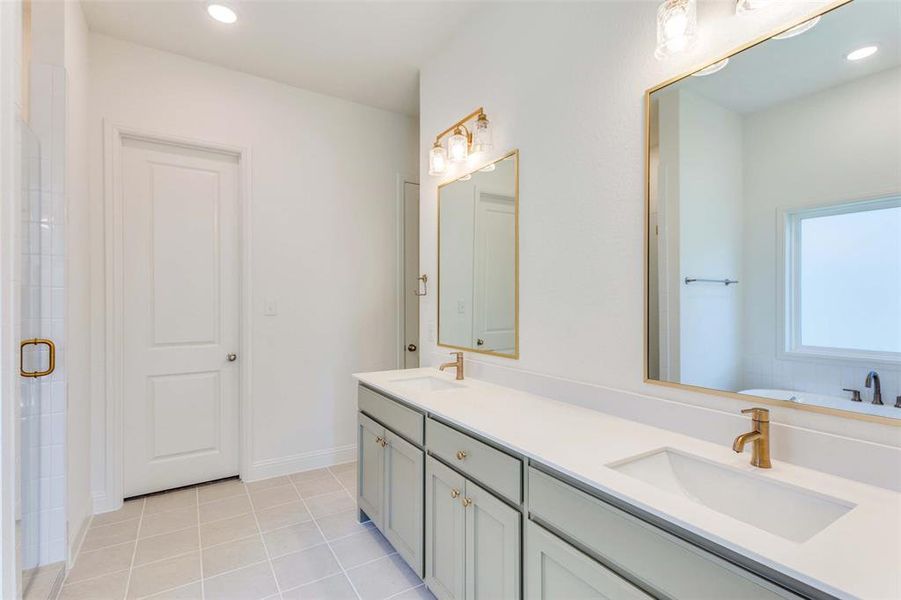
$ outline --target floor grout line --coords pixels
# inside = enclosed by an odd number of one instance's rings
[[[140,538],[140,532],[143,521],[144,511],[146,508],[146,498],[145,498],[142,505],[136,535],[135,543],[129,568],[124,592],[123,599],[127,599],[130,587],[138,545],[138,541]]]
[[[323,539],[326,540],[326,545],[333,557],[341,572],[351,587],[358,600],[362,600],[362,597],[351,579],[348,575],[346,570],[338,557],[331,544],[326,538],[317,520],[317,518],[310,510],[309,506],[304,498],[301,496],[301,501],[313,520],[313,522]],[[295,491],[300,495],[295,483],[291,478],[291,483],[295,486]]]
[[[281,586],[277,577],[269,550],[264,538],[262,529],[259,522],[255,505],[252,498],[248,490],[248,495],[251,506],[252,513],[257,529],[257,533],[263,546],[269,568],[277,591],[277,595],[281,598],[282,592]]]
[[[200,567],[201,600],[205,600],[204,569],[204,552],[200,530],[200,501],[199,486],[195,490],[196,511],[197,523],[197,537]]]

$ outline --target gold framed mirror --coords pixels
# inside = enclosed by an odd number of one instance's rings
[[[438,346],[515,359],[519,358],[519,151],[514,150],[499,158],[438,187]]]
[[[901,426],[901,186],[901,4],[868,0],[844,0],[713,60],[700,68],[653,87],[646,92],[645,382],[740,399]]]

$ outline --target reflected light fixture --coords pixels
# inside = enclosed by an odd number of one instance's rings
[[[721,60],[695,72],[691,76],[701,77],[713,74],[725,68],[729,61],[729,58],[724,58],[726,59]]]
[[[234,24],[237,20],[237,15],[234,10],[224,5],[215,3],[207,5],[207,12],[212,18],[222,23],[229,24]]]
[[[478,170],[481,172],[491,172],[495,171],[496,167],[496,163],[491,163],[480,169]]]
[[[817,16],[808,20],[777,35],[773,36],[773,39],[784,40],[800,35],[808,31],[818,24],[822,16]]]
[[[656,58],[661,60],[679,52],[689,49],[696,41],[697,33],[697,11],[696,0],[665,0],[657,9],[657,45],[655,53]]]
[[[865,46],[852,51],[846,55],[846,59],[850,61],[856,61],[864,59],[870,57],[878,51],[878,47],[874,45],[868,45],[870,46]]]
[[[735,11],[737,15],[744,15],[770,6],[773,2],[773,0],[737,0]]]
[[[469,156],[480,153],[490,151],[492,147],[492,135],[490,122],[481,107],[455,123],[437,135],[433,146],[429,152],[429,175],[436,176],[444,174],[447,170],[449,163],[460,163],[466,161]],[[446,145],[442,141],[447,136]],[[466,126],[470,123],[471,129]]]

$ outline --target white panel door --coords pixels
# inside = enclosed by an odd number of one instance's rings
[[[473,280],[473,348],[508,353],[515,352],[516,220],[514,199],[509,197],[477,192],[476,199]]]
[[[238,365],[230,355],[237,352],[239,338],[238,169],[236,156],[125,139],[122,149],[122,192],[124,235],[124,309],[123,320],[124,492],[127,497],[238,474]]]
[[[403,367],[407,369],[419,367],[419,297],[413,292],[420,289],[419,274],[419,184],[404,182],[404,217],[403,221],[404,239],[404,284],[403,297],[404,319],[404,356]]]

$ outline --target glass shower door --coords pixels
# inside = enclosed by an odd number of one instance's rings
[[[18,456],[17,539],[22,598],[33,597],[42,556],[42,514],[41,498],[50,492],[45,487],[49,474],[41,471],[48,469],[46,460],[42,461],[42,435],[41,418],[48,408],[44,406],[45,388],[50,381],[39,374],[50,371],[51,349],[42,341],[42,304],[46,303],[42,283],[48,270],[45,257],[49,249],[45,248],[47,237],[43,232],[47,225],[42,203],[41,146],[37,137],[27,124],[20,122],[21,164],[21,212],[20,337],[22,341],[20,360],[20,400],[18,406]]]

